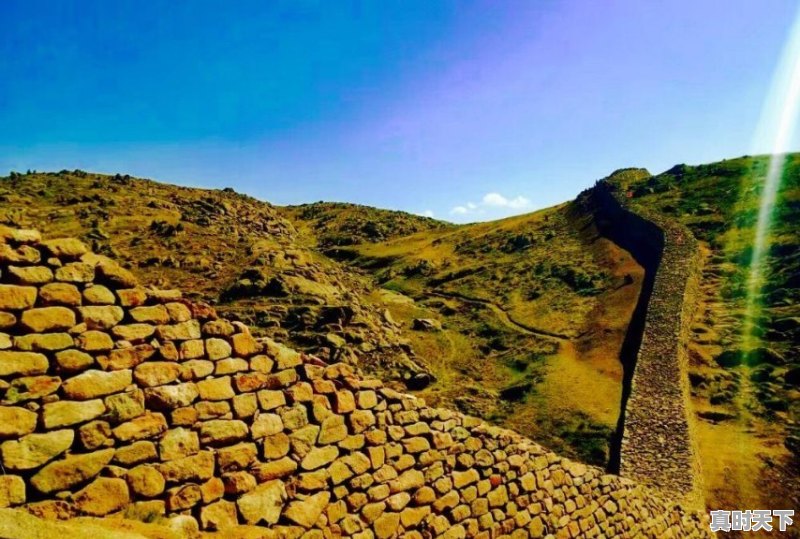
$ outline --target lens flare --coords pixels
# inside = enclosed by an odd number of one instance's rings
[[[770,149],[770,158],[766,176],[761,191],[746,292],[746,300],[743,333],[745,349],[753,348],[757,337],[756,326],[761,310],[760,294],[762,289],[765,265],[765,257],[769,242],[769,234],[778,192],[782,178],[787,154],[794,140],[800,106],[800,12],[797,13],[788,42],[785,47],[763,110],[755,145],[762,147],[766,143]]]

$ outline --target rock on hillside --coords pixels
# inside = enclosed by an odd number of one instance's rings
[[[388,240],[421,232],[454,228],[454,225],[431,218],[400,211],[384,210],[362,205],[343,203],[319,202],[283,208],[300,229],[306,228],[313,232],[317,244],[321,249],[363,243],[383,242]]]
[[[183,188],[119,175],[113,176],[66,171],[11,176],[0,180],[0,225],[39,227],[47,234],[77,236],[99,253],[113,256],[138,276],[160,286],[192,290],[194,298],[213,304],[221,313],[252,325],[257,333],[325,357],[346,361],[390,380],[406,380],[426,371],[397,327],[383,318],[384,305],[372,299],[372,282],[303,246],[312,242],[283,217],[281,209],[233,191]]]

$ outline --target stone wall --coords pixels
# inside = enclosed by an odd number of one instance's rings
[[[17,506],[44,517],[125,515],[161,519],[186,531],[230,529],[229,537],[331,538],[524,537],[699,537],[708,535],[706,519],[639,484],[560,457],[518,435],[448,410],[429,408],[420,400],[359,376],[346,364],[327,364],[266,339],[254,339],[245,325],[220,319],[210,307],[184,300],[177,291],[142,288],[128,271],[70,238],[41,241],[37,232],[0,228],[0,461],[0,507]]]
[[[641,294],[622,351],[622,360],[625,366],[625,379],[621,420],[619,425],[616,471],[626,477],[677,495],[681,501],[689,506],[700,508],[704,507],[699,466],[690,417],[687,344],[694,312],[699,276],[699,252],[697,243],[690,231],[683,226],[663,216],[632,204],[609,181],[599,183],[591,192],[591,203],[596,213],[600,231],[632,254],[646,272]]]

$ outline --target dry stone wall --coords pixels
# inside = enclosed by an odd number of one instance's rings
[[[699,252],[697,243],[690,231],[680,224],[628,201],[613,183],[601,182],[591,191],[592,203],[601,223],[601,231],[630,252],[645,269],[647,274],[622,353],[626,371],[622,420],[620,426],[617,469],[621,475],[673,494],[690,507],[704,507],[699,466],[690,417],[690,395],[686,344],[689,340],[699,278]]]
[[[331,538],[336,537],[372,538],[697,537],[708,535],[704,518],[635,483],[559,457],[517,434],[451,411],[426,407],[423,401],[361,377],[347,364],[327,364],[266,339],[255,339],[244,325],[219,318],[209,306],[184,300],[178,291],[142,288],[128,271],[73,239],[40,240],[37,232],[0,228],[0,462],[0,507],[21,507],[43,518],[124,514],[161,518],[190,535],[199,530],[228,530],[229,537]]]

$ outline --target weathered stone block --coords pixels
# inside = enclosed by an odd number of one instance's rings
[[[155,334],[155,326],[144,323],[134,323],[132,324],[127,324],[114,326],[111,330],[115,337],[134,343],[146,340]]]
[[[217,461],[218,469],[222,472],[228,472],[246,469],[251,464],[256,461],[258,452],[255,444],[251,443],[241,443],[232,446],[221,448],[217,450]]]
[[[212,420],[203,423],[200,428],[200,440],[203,445],[222,445],[234,443],[245,439],[248,435],[248,428],[247,424],[239,420]]]
[[[22,351],[57,351],[69,348],[74,344],[72,336],[67,333],[53,333],[37,334],[35,333],[14,337],[14,344],[15,348]]]
[[[159,451],[161,460],[165,461],[178,459],[193,455],[199,452],[199,439],[197,433],[191,430],[182,428],[168,430],[159,443]]]
[[[200,519],[202,529],[211,531],[216,530],[224,530],[238,525],[236,505],[232,502],[222,500],[202,508],[200,512]]]
[[[313,447],[310,451],[303,459],[301,463],[301,468],[305,470],[313,470],[329,464],[335,460],[339,454],[339,449],[335,446],[325,446],[323,447]]]
[[[47,373],[49,363],[45,355],[38,353],[30,352],[0,351],[0,376],[5,376],[34,375]]]
[[[110,424],[104,421],[93,421],[80,427],[79,432],[79,437],[84,448],[88,450],[94,450],[105,444],[112,434]]]
[[[276,414],[262,413],[252,422],[251,427],[252,438],[257,440],[264,437],[276,434],[283,431],[283,422],[280,416]]]
[[[209,359],[214,360],[221,360],[230,357],[232,351],[232,347],[226,340],[218,338],[208,338],[205,342],[205,347]]]
[[[104,466],[110,462],[114,454],[114,449],[105,449],[91,453],[69,456],[64,459],[52,462],[44,467],[30,479],[30,484],[40,492],[46,494],[68,489],[73,486],[86,481],[98,475]]]
[[[40,467],[64,452],[72,445],[74,437],[73,430],[65,429],[46,433],[29,434],[17,440],[7,441],[0,445],[3,467],[8,470],[28,470]]]
[[[251,471],[256,477],[259,483],[275,479],[279,479],[290,475],[297,470],[297,463],[289,457],[286,457],[266,463],[258,464],[254,465]]]
[[[119,392],[123,390],[132,383],[132,372],[129,370],[122,370],[110,372],[106,372],[97,370],[89,370],[65,381],[62,387],[66,397],[78,400],[85,400],[108,395]]]
[[[178,364],[171,362],[161,362],[153,361],[140,364],[134,370],[133,377],[137,384],[146,387],[152,387],[167,384],[178,379],[181,369]]]
[[[126,476],[126,480],[132,492],[138,496],[146,498],[152,498],[160,495],[164,492],[165,486],[165,479],[155,466],[151,465],[139,465],[128,472]]]
[[[188,484],[169,489],[167,492],[166,504],[167,508],[170,512],[175,512],[192,508],[200,502],[202,498],[202,493],[199,486],[194,484]]]
[[[83,290],[83,296],[85,303],[92,305],[113,305],[116,301],[115,295],[106,287],[102,285],[92,285]]]
[[[86,325],[88,329],[109,329],[120,323],[124,316],[124,312],[121,307],[112,305],[104,305],[102,306],[86,306],[77,308],[81,315],[82,320]]]
[[[144,396],[141,390],[136,390],[108,396],[103,400],[108,411],[107,417],[112,423],[117,424],[132,419],[145,413],[144,402]]]
[[[109,334],[98,330],[89,330],[77,335],[76,342],[77,347],[86,352],[103,352],[112,350],[114,346],[113,340]]]
[[[9,438],[17,438],[31,433],[35,430],[37,419],[37,414],[24,408],[11,406],[0,406],[0,438],[6,439]]]
[[[115,291],[119,299],[120,303],[123,307],[136,307],[142,305],[146,302],[147,296],[145,290],[141,288],[130,288],[126,289],[119,289]]]
[[[168,461],[158,465],[158,468],[168,483],[180,483],[188,481],[206,481],[214,475],[215,461],[213,453],[209,451],[201,451],[195,455]]]
[[[57,239],[46,240],[41,242],[42,247],[53,256],[60,258],[77,258],[87,253],[88,249],[84,243],[77,239],[73,238],[55,238]]]
[[[0,309],[5,310],[15,310],[28,309],[34,306],[37,296],[37,290],[35,287],[0,284]]]
[[[145,462],[153,461],[157,459],[157,451],[154,443],[150,441],[138,441],[131,444],[117,448],[114,458],[115,462],[122,466],[133,466]]]
[[[140,323],[159,324],[167,324],[170,320],[169,313],[163,305],[156,305],[152,306],[146,306],[136,307],[128,311],[133,320]]]
[[[277,523],[281,515],[284,504],[288,498],[284,482],[277,480],[271,480],[259,485],[253,490],[239,498],[236,503],[245,522],[249,524],[261,524],[272,525]]]
[[[156,336],[161,340],[176,340],[180,341],[196,339],[200,339],[202,335],[199,322],[196,320],[190,320],[188,321],[171,325],[159,325],[156,329]]]
[[[77,306],[81,304],[82,300],[81,294],[77,287],[71,284],[63,283],[50,283],[41,287],[39,291],[40,300],[43,305],[50,306],[56,305],[69,306]]]
[[[195,383],[182,383],[184,384],[168,385],[144,389],[146,403],[152,407],[161,410],[168,410],[188,406],[198,398],[199,394]]]
[[[214,401],[232,399],[235,395],[231,383],[231,379],[228,375],[224,377],[212,378],[197,382],[197,386],[201,399]]]
[[[147,412],[146,413],[127,422],[121,424],[113,429],[114,438],[122,442],[126,442],[153,437],[167,430],[167,425],[163,414]]]
[[[88,283],[94,280],[95,273],[94,268],[92,265],[79,262],[74,262],[63,265],[55,270],[55,278],[59,281],[71,283]]]
[[[19,505],[25,503],[26,499],[26,491],[25,482],[21,476],[5,475],[0,475],[0,508],[4,508]]]
[[[74,425],[95,419],[105,413],[106,408],[102,400],[96,399],[97,400],[77,401],[59,401],[44,404],[42,414],[43,425],[46,429],[50,429]]]
[[[310,528],[317,522],[330,499],[330,492],[324,491],[307,497],[303,500],[298,500],[290,502],[284,513],[285,517],[305,528]]]
[[[192,339],[181,342],[179,348],[179,355],[182,360],[196,359],[199,358],[204,357],[205,353],[204,342],[202,339]]]
[[[71,309],[61,306],[55,306],[53,307],[45,307],[30,309],[23,312],[20,319],[20,324],[25,330],[36,333],[65,330],[70,328],[75,325],[76,321],[75,313]]]
[[[101,477],[97,479],[80,491],[75,494],[73,498],[73,502],[78,510],[82,513],[94,516],[104,516],[108,514],[125,508],[130,502],[130,498],[126,481],[119,479]]]

